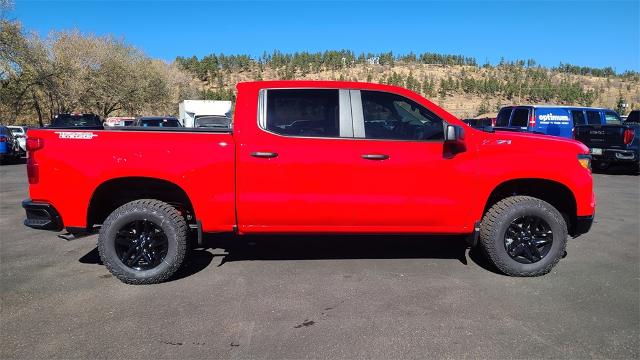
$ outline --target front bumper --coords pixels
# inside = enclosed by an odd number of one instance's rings
[[[22,205],[26,212],[26,218],[24,221],[24,225],[35,229],[44,230],[60,231],[63,227],[62,219],[57,211],[52,205],[45,202],[34,202],[29,199],[22,201]]]
[[[574,238],[586,233],[589,231],[593,223],[594,217],[593,215],[589,216],[579,216],[576,218],[576,222],[573,230],[572,235]]]

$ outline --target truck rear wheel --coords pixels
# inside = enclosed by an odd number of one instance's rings
[[[143,199],[130,202],[118,208],[109,215],[103,224],[98,240],[98,248],[101,260],[112,274],[124,283],[131,284],[150,284],[162,282],[171,277],[181,266],[185,258],[188,242],[188,227],[185,220],[175,208],[168,204],[157,200],[149,199]]]
[[[552,206],[548,203],[539,199],[527,196],[513,196],[504,199],[493,205],[487,212],[482,220],[480,234],[480,242],[489,260],[503,273],[512,276],[537,276],[546,274],[556,265],[565,252],[567,236],[567,225],[562,215]]]

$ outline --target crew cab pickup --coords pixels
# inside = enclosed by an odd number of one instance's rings
[[[548,273],[564,254],[568,234],[575,237],[591,229],[595,208],[588,147],[574,140],[523,133],[474,129],[420,95],[399,87],[368,83],[317,81],[271,81],[239,83],[232,128],[155,128],[129,127],[100,130],[30,130],[28,138],[28,177],[31,199],[23,201],[29,227],[81,234],[99,226],[98,248],[102,261],[117,278],[129,284],[157,283],[170,278],[185,260],[190,226],[201,233],[235,232],[239,235],[272,233],[277,234],[310,234],[459,234],[467,237],[472,246],[482,246],[490,261],[503,273],[515,276],[534,276]]]
[[[635,114],[631,113],[629,118],[623,123],[617,114],[611,111],[610,113],[605,113],[606,121],[603,125],[598,124],[594,125],[587,124],[583,125],[579,125],[574,128],[574,138],[589,147],[593,158],[593,165],[595,169],[602,170],[606,170],[612,163],[625,164],[630,165],[637,169],[640,165],[640,128],[640,124],[637,120],[637,111]]]

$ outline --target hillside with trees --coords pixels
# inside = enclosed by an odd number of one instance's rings
[[[426,96],[457,116],[470,117],[488,113],[495,113],[499,107],[508,104],[559,104],[610,107],[624,113],[621,103],[627,103],[631,109],[640,106],[640,73],[632,71],[618,73],[612,68],[594,68],[563,64],[552,68],[540,66],[534,59],[510,61],[502,60],[496,65],[485,63],[480,65],[476,59],[459,55],[451,55],[431,53],[395,55],[391,52],[375,54],[371,53],[358,55],[348,50],[287,54],[277,51],[266,53],[255,59],[247,55],[210,54],[199,59],[195,57],[178,57],[175,61],[179,67],[191,73],[196,80],[203,98],[233,100],[235,84],[240,81],[281,79],[344,80],[373,82],[402,86]]]

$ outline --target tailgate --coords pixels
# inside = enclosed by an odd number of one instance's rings
[[[623,141],[625,127],[621,125],[580,125],[575,127],[574,134],[575,139],[583,143],[590,148],[626,148]]]

